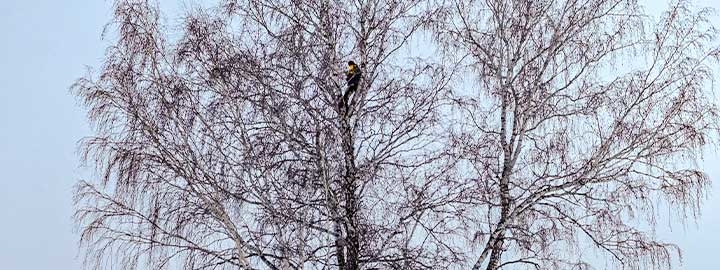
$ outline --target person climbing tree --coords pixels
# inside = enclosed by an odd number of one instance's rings
[[[349,101],[350,96],[357,90],[362,74],[360,68],[352,61],[348,61],[348,71],[346,75],[347,88],[339,104],[341,108],[347,106]]]

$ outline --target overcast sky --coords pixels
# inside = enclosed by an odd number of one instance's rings
[[[82,108],[68,90],[73,81],[85,74],[88,66],[98,67],[108,43],[100,39],[102,28],[111,16],[111,0],[66,1],[50,0],[25,1],[21,0],[3,0],[0,5],[0,270],[63,270],[81,269],[77,254],[78,236],[73,232],[72,211],[72,189],[77,180],[89,174],[78,166],[77,143],[82,137],[91,135]],[[684,269],[720,269],[720,247],[720,211],[720,155],[708,152],[702,164],[716,182],[711,197],[703,206],[703,215],[696,225],[692,223],[685,227],[674,224],[672,230],[663,227],[659,232],[661,239],[675,241],[684,251]],[[665,6],[665,1],[648,0],[648,10],[656,11]],[[701,3],[720,9],[720,1],[705,0]],[[720,26],[720,18],[713,18],[716,26]]]

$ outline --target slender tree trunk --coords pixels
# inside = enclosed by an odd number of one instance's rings
[[[345,109],[342,120],[343,144],[343,151],[345,155],[345,181],[343,189],[345,191],[347,228],[346,227],[347,239],[347,270],[360,270],[360,240],[359,223],[358,219],[360,208],[357,191],[358,189],[357,174],[354,151],[354,140],[350,118],[352,114],[351,102],[348,100],[345,105]],[[367,5],[361,9],[360,19],[360,27],[361,37],[359,37],[358,48],[360,55],[360,69],[366,68],[366,54],[367,32],[365,21]],[[361,78],[354,92],[352,105],[361,101],[368,87]]]
[[[506,167],[503,172],[503,177],[501,178],[500,185],[501,209],[501,215],[500,220],[498,224],[506,224],[508,217],[510,205],[509,186],[509,172],[505,172],[510,170]],[[499,232],[494,242],[490,258],[488,265],[487,270],[496,270],[499,264],[502,254],[504,250],[503,245],[504,247],[505,228],[499,228]]]
[[[487,257],[489,252],[490,256],[486,270],[496,270],[500,263],[501,257],[504,250],[504,241],[511,205],[509,186],[510,175],[514,166],[513,151],[513,146],[517,137],[515,133],[515,122],[512,128],[508,128],[508,122],[507,115],[509,112],[510,94],[504,86],[501,91],[502,98],[500,119],[501,129],[500,141],[503,151],[503,165],[499,180],[500,202],[500,218],[495,229],[491,235],[486,246],[481,255],[472,268],[474,270],[479,270]],[[498,73],[498,77],[502,80],[502,76]]]
[[[344,251],[344,243],[341,222],[336,220],[335,225],[335,233],[337,233],[335,244],[337,262],[339,270],[345,270],[346,268],[346,261]]]
[[[357,199],[357,182],[354,152],[354,143],[348,115],[349,110],[346,110],[342,121],[343,143],[343,150],[345,157],[345,173],[342,188],[344,192],[345,201],[346,237],[345,241],[346,249],[346,270],[359,270],[360,245],[360,241],[358,229],[358,219],[359,205]]]

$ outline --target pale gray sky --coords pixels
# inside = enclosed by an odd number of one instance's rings
[[[77,145],[78,139],[91,134],[84,117],[84,111],[67,89],[75,79],[85,74],[87,66],[99,67],[107,43],[100,40],[101,29],[111,16],[111,1],[5,0],[0,4],[0,270],[71,270],[80,268],[77,253],[78,236],[73,232],[72,211],[72,188],[78,179],[88,174],[79,168]],[[702,216],[697,227],[693,224],[686,227],[673,226],[673,230],[660,229],[660,238],[677,242],[684,251],[685,269],[720,269],[717,257],[720,253],[720,229],[720,155],[709,152],[703,164],[716,182],[711,198],[704,203]],[[650,12],[665,7],[665,1],[646,0]],[[720,2],[707,0],[702,3],[720,9]],[[714,18],[716,25],[720,26],[720,18]]]

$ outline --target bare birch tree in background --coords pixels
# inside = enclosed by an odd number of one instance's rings
[[[87,107],[96,133],[83,142],[85,160],[98,171],[97,179],[79,182],[76,192],[77,213],[86,268],[95,269],[588,269],[599,253],[622,269],[643,269],[647,264],[669,268],[676,248],[652,235],[659,206],[675,207],[679,218],[694,217],[710,182],[693,162],[717,129],[717,108],[705,88],[711,77],[709,63],[717,54],[709,45],[716,35],[706,20],[708,12],[692,13],[684,1],[672,7],[659,24],[653,26],[634,1],[608,0],[573,1],[469,0],[440,1],[418,0],[303,1],[223,0],[214,5],[189,8],[179,20],[162,16],[158,3],[140,0],[116,0],[108,35],[115,36],[99,72],[80,79],[73,89]],[[359,89],[345,106],[338,106],[345,87],[342,72],[347,60],[358,62],[364,74]],[[457,74],[459,64],[471,71]]]
[[[471,1],[455,0],[449,7],[452,13],[441,37],[448,49],[464,51],[471,60],[475,81],[467,88],[459,90],[455,101],[462,116],[455,126],[458,153],[462,158],[468,181],[475,181],[483,202],[473,217],[478,232],[474,239],[480,246],[471,262],[472,269],[590,269],[593,261],[605,261],[619,269],[671,268],[677,246],[657,240],[653,232],[660,205],[666,205],[681,219],[695,216],[711,181],[695,162],[704,147],[717,137],[717,110],[714,99],[707,91],[708,82],[712,79],[710,63],[716,60],[719,51],[709,46],[717,34],[708,21],[709,11],[692,12],[686,0],[674,4],[654,26],[634,0],[572,0],[550,1],[497,0]]]

